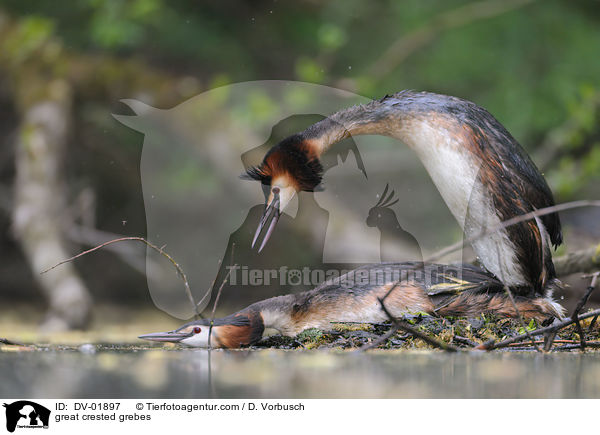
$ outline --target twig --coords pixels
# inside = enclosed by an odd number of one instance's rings
[[[377,347],[395,334],[400,328],[398,322],[389,312],[385,306],[384,303],[387,297],[399,286],[401,281],[399,280],[390,288],[382,298],[378,298],[379,302],[382,307],[383,311],[387,314],[389,318],[392,323],[392,328],[385,334],[378,339],[371,343],[363,346],[357,351],[361,352]]]
[[[511,291],[507,286],[503,286],[505,290],[508,294],[512,304],[515,310],[521,326],[529,338],[532,344],[538,352],[542,352],[542,350],[536,343],[533,336],[531,335],[527,325],[526,325],[524,320],[517,306]]]
[[[568,138],[582,130],[582,122],[578,116],[570,116],[563,124],[552,130],[547,134],[542,142],[538,147],[533,159],[541,172],[544,172],[550,165],[553,162],[559,161],[560,155],[566,151],[565,145],[568,141]],[[581,107],[585,113],[595,113],[600,105],[600,93],[594,96],[585,98],[581,101]]]
[[[202,306],[205,300],[212,294],[212,290],[214,287],[214,285],[219,274],[220,268],[219,269],[209,288],[207,290],[204,295],[201,299],[196,305],[198,311],[198,307]],[[218,264],[221,265],[222,261],[223,260],[219,260]]]
[[[209,325],[208,348],[210,349],[211,348],[211,344],[212,330],[213,329],[215,312],[222,290],[227,281],[232,269],[229,269],[229,270],[220,286],[216,296],[211,315],[211,317]]]
[[[456,335],[453,335],[453,341],[455,341],[459,343],[468,345],[472,347],[477,346],[479,343],[473,341],[465,337],[460,336]]]
[[[124,235],[112,233],[89,227],[85,227],[71,222],[65,230],[67,237],[72,241],[78,244],[93,247],[98,245],[106,241],[125,237]],[[133,248],[131,245],[123,244],[113,245],[106,248],[116,255],[124,262],[138,272],[146,275],[151,279],[155,278],[152,273],[154,269],[152,263],[137,251],[137,248]]]
[[[553,341],[555,342],[553,343],[568,344],[576,344],[580,345],[580,343],[575,340],[563,339],[558,339]],[[527,346],[532,344],[530,343],[513,343],[508,346],[509,347],[520,346]],[[591,345],[600,345],[600,341],[587,341],[586,344]],[[535,343],[540,344],[544,343],[544,340],[536,340]]]
[[[361,347],[358,351],[361,352],[377,346],[384,342],[400,329],[420,339],[434,347],[442,349],[449,352],[458,352],[459,349],[449,344],[429,336],[395,317],[390,313],[385,304],[385,299],[399,286],[401,281],[397,281],[387,292],[383,297],[378,298],[381,308],[393,324],[392,328],[382,337],[367,345]],[[425,267],[422,263],[419,267]]]
[[[511,303],[515,311],[517,317],[521,326],[530,339],[532,344],[538,352],[543,352],[535,342],[534,337],[530,335],[528,328],[519,310],[513,295],[512,292],[507,285],[503,284],[504,291],[508,294]],[[499,272],[501,273],[500,280],[503,283],[505,282],[504,269],[506,269],[506,265],[503,263],[503,269]],[[501,255],[498,245],[496,245],[498,259],[504,263],[504,259]]]
[[[434,39],[441,32],[460,27],[481,19],[490,18],[521,7],[534,0],[487,0],[468,3],[463,6],[438,14],[422,26],[398,39],[372,64],[367,75],[377,80],[381,79],[392,71],[407,58]]]
[[[496,342],[492,340],[477,346],[475,349],[480,350],[487,350],[487,351],[500,348],[505,347],[512,343],[519,342],[529,338],[527,334],[520,334],[520,335],[509,338],[499,342]],[[569,318],[567,318],[557,324],[531,331],[531,335],[536,336],[547,332],[556,331],[574,323],[575,321]],[[579,316],[580,320],[600,315],[600,308],[589,312],[583,315]]]
[[[450,352],[457,352],[460,350],[454,346],[437,339],[433,338],[426,334],[411,326],[407,323],[396,318],[390,313],[385,305],[383,298],[378,298],[382,309],[391,320],[395,326],[412,335],[420,339],[430,345],[443,350]]]
[[[394,284],[386,293],[381,299],[380,297],[380,303],[383,304],[383,303],[397,287],[401,284],[402,278],[401,279],[395,282]],[[412,270],[418,270],[422,269],[424,272],[425,266],[425,262],[419,262],[417,267],[413,267]]]
[[[13,345],[17,346],[30,347],[37,347],[34,345],[26,344],[19,342],[18,342],[4,338],[0,338],[0,344]]]
[[[542,352],[542,349],[536,344],[534,339],[529,330],[527,325],[526,325],[522,316],[517,306],[512,293],[509,288],[505,284],[504,288],[505,292],[509,295],[509,298],[516,312],[517,316],[522,328],[524,329],[525,333],[530,340],[532,344],[538,352]]]
[[[225,285],[233,268],[229,268],[228,272],[224,278],[220,286],[216,296],[212,311],[209,325],[208,342],[208,348],[211,349],[211,343],[212,331],[214,323],[215,312],[217,307],[220,296]],[[230,265],[232,261],[233,263],[234,255],[235,243],[232,244],[231,258]],[[234,264],[234,267],[238,265]]]
[[[486,230],[483,230],[478,234],[453,244],[433,254],[424,261],[428,263],[434,262],[445,256],[462,248],[466,245],[492,234],[500,230],[522,222],[527,221],[542,216],[566,210],[584,207],[600,207],[600,200],[580,200],[560,204],[540,209],[521,215],[516,216],[492,227]]]
[[[377,339],[370,343],[365,345],[358,349],[358,352],[360,352],[375,348],[384,343],[396,333],[401,327],[396,323],[394,323],[389,331]]]
[[[585,341],[585,335],[580,323],[579,318],[579,314],[587,302],[591,294],[595,288],[597,279],[600,274],[600,272],[595,272],[597,273],[592,274],[592,280],[585,293],[581,298],[578,303],[572,314],[571,318],[575,320],[576,327],[578,332],[580,336],[580,342],[582,351],[585,351],[586,342]]]
[[[124,237],[116,239],[108,241],[67,259],[63,260],[51,267],[41,272],[41,274],[47,273],[48,271],[52,270],[61,265],[72,261],[78,258],[98,250],[111,244],[124,241],[138,241],[145,244],[169,260],[173,264],[184,283],[186,294],[197,316],[200,315],[188,282],[186,275],[180,265],[167,253],[163,249],[158,247],[142,237]]]
[[[544,334],[544,351],[546,352],[550,351],[551,348],[556,338],[557,332],[558,331],[552,331]],[[554,318],[551,325],[549,326],[557,326],[560,322],[560,320],[556,318]]]
[[[403,321],[398,321],[397,326],[402,330],[420,339],[430,345],[448,352],[457,352],[461,350],[450,344],[434,338],[426,334],[411,326],[407,323]]]
[[[420,267],[424,267],[425,262],[433,262],[444,256],[457,250],[481,238],[507,227],[542,216],[560,211],[589,206],[600,207],[600,200],[581,200],[556,205],[536,210],[504,221],[490,229],[481,231],[480,234],[465,239],[439,251],[425,260]],[[484,343],[475,347],[476,349],[491,350],[496,348],[503,347],[507,344],[529,338],[538,351],[542,351],[535,342],[532,336],[547,332],[553,332],[574,322],[569,319],[558,324],[545,328],[538,329],[530,332],[527,328],[519,311],[511,291],[505,286],[504,286],[525,332],[525,334],[498,343],[490,342]],[[383,297],[379,299],[382,308],[397,328],[391,330],[381,339],[360,349],[368,350],[386,340],[389,333],[390,338],[399,328],[411,333],[415,332],[414,328],[406,329],[391,315],[385,306],[384,302],[389,296],[399,285],[401,281],[398,281],[389,289]],[[594,316],[588,313],[580,319]],[[436,342],[433,346],[440,347],[440,343]],[[552,340],[549,340],[549,344],[552,345]]]
[[[564,346],[557,347],[552,350],[554,350],[558,351],[565,350],[580,349],[582,344],[578,343],[576,344],[568,344]],[[596,341],[587,341],[587,346],[595,348],[600,348],[600,342]]]

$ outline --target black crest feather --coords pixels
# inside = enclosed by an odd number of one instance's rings
[[[263,184],[269,185],[271,181],[271,177],[267,174],[265,172],[261,164],[260,166],[254,166],[247,168],[245,172],[239,176],[241,179],[259,181]]]

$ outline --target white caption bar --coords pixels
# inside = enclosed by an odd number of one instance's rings
[[[319,433],[368,434],[386,433],[391,430],[420,434],[429,433],[494,434],[504,434],[518,427],[520,433],[537,433],[550,428],[552,433],[569,430],[573,420],[548,413],[548,407],[561,410],[561,415],[592,415],[592,411],[598,408],[600,400],[558,401],[525,400],[324,400],[204,399],[125,399],[103,400],[75,399],[54,400],[50,399],[2,399],[5,405],[1,423],[8,431],[19,435],[72,434],[81,435],[130,433],[134,430],[148,431],[143,433],[172,435],[174,429],[188,433],[208,433],[205,431],[218,431],[269,434],[296,433],[311,435]],[[586,423],[580,420],[576,427],[583,429]]]

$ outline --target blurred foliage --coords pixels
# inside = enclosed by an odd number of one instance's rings
[[[69,182],[75,189],[92,184],[97,195],[97,227],[116,233],[144,234],[145,226],[139,182],[140,135],[117,124],[108,114],[124,112],[117,99],[134,97],[168,108],[201,91],[240,81],[273,79],[306,81],[344,88],[374,98],[406,88],[440,92],[467,98],[489,109],[532,154],[545,172],[559,201],[596,195],[600,172],[600,2],[593,0],[506,0],[418,0],[369,2],[354,0],[280,2],[272,0],[239,1],[85,0],[75,2],[2,0],[0,11],[16,23],[16,30],[5,33],[4,15],[0,15],[0,101],[3,113],[15,108],[11,85],[3,76],[4,66],[21,68],[19,75],[27,74],[27,61],[41,56],[51,65],[54,59],[53,73],[79,78],[86,64],[97,70],[98,80],[92,83],[88,92],[75,98],[73,143],[69,145]],[[247,107],[240,107],[234,115],[258,122],[278,108],[267,95],[255,94]],[[211,168],[185,167],[170,181],[187,188],[198,182],[211,186]],[[479,19],[469,19],[467,6],[477,3],[491,10],[510,2],[511,9]],[[386,59],[389,47],[408,41],[417,45],[401,60]],[[446,29],[447,12],[465,10],[464,24]],[[0,185],[10,185],[13,169],[0,160]],[[126,77],[151,77],[133,90]],[[3,138],[11,138],[12,123],[0,121]],[[384,73],[374,68],[383,61],[391,61],[392,69]],[[289,103],[301,106],[306,95],[292,94]],[[60,52],[68,52],[70,63],[61,59]],[[172,97],[159,99],[155,93]],[[124,273],[114,269],[115,277]]]
[[[598,89],[600,76],[599,33],[600,6],[597,1],[582,0],[576,1],[557,0],[535,1],[488,18],[474,20],[456,28],[441,32],[383,77],[374,81],[369,74],[370,68],[394,42],[435,23],[441,14],[474,2],[451,0],[361,2],[356,0],[319,3],[312,1],[285,2],[257,1],[168,2],[163,0],[88,0],[72,2],[4,0],[4,10],[22,17],[23,34],[18,46],[23,55],[52,29],[72,51],[105,52],[142,58],[161,68],[202,78],[206,87],[229,82],[259,79],[294,79],[332,85],[351,85],[358,92],[373,97],[405,88],[424,89],[463,96],[488,107],[525,144],[531,144],[569,115],[569,108],[582,86]]]
[[[600,88],[600,31],[600,3],[596,1],[514,1],[514,9],[479,19],[464,17],[464,25],[444,30],[449,12],[470,13],[465,7],[479,3],[492,10],[503,3],[499,1],[470,2],[465,0],[387,1],[382,2],[338,1],[324,3],[305,1],[284,3],[269,1],[239,2],[169,2],[162,0],[88,0],[72,3],[50,1],[24,2],[17,0],[4,0],[4,9],[19,20],[19,29],[3,45],[6,57],[13,62],[21,62],[53,34],[71,51],[138,58],[155,68],[178,76],[199,78],[204,89],[239,81],[262,79],[287,79],[334,85],[374,97],[406,88],[429,90],[461,96],[487,107],[530,151],[550,141],[553,159],[542,164],[559,199],[572,199],[600,174],[600,151],[598,145],[598,103]],[[372,68],[383,61],[390,46],[411,38],[431,28],[431,38],[382,76]],[[234,116],[261,121],[277,107],[266,95],[256,94],[248,107],[240,107]],[[95,118],[94,125],[105,121]]]
[[[591,86],[582,86],[580,94],[567,105],[568,115],[568,121],[560,128],[553,130],[548,139],[550,151],[555,153],[556,166],[548,175],[557,195],[562,198],[569,199],[580,195],[586,186],[591,183],[598,184],[600,179],[600,93],[598,89]]]

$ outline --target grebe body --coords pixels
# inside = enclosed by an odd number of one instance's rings
[[[287,336],[295,336],[306,329],[315,328],[328,331],[332,329],[332,324],[338,322],[378,323],[389,320],[379,301],[397,284],[385,301],[386,308],[395,318],[407,313],[422,312],[440,316],[461,316],[474,317],[484,313],[493,313],[501,316],[516,317],[517,313],[504,290],[504,285],[492,275],[484,270],[472,265],[454,266],[406,262],[402,263],[386,263],[364,266],[306,292],[275,297],[255,303],[229,316],[213,320],[211,347],[234,348],[255,344],[261,339],[266,328],[272,328]],[[172,342],[194,347],[209,347],[210,320],[203,319],[188,323],[173,331],[141,335],[142,339],[153,341]],[[549,297],[530,298],[516,296],[515,301],[520,314],[527,319],[543,320],[549,317],[562,317],[562,308]]]

